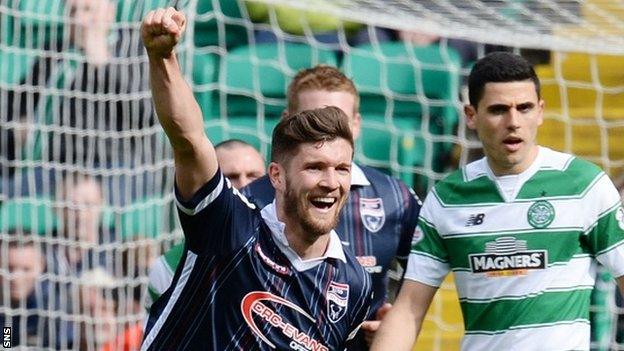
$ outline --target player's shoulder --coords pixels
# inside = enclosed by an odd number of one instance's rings
[[[394,187],[404,189],[410,189],[404,182],[397,178],[387,174],[375,168],[368,166],[353,163],[361,169],[362,173],[370,184],[370,186],[382,188],[387,187]]]
[[[275,190],[271,183],[268,175],[264,175],[246,186],[241,190],[242,194],[244,195],[253,203],[260,209],[271,203],[275,197]]]
[[[600,167],[593,163],[584,159],[565,153],[556,151],[545,147],[540,147],[540,151],[542,154],[542,164],[539,171],[552,171],[559,172],[573,179],[577,179],[583,182],[593,181],[597,176],[604,172]]]

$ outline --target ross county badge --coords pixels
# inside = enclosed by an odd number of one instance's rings
[[[529,207],[527,214],[527,219],[530,225],[534,227],[539,229],[544,228],[551,224],[555,217],[555,210],[551,203],[547,201],[543,200],[539,200]]]
[[[385,213],[382,200],[381,198],[360,198],[360,212],[362,221],[364,225],[369,231],[374,233],[379,231],[385,223]]]
[[[329,319],[332,323],[336,323],[344,316],[346,312],[348,307],[349,289],[349,285],[332,281],[331,281],[326,292],[327,310],[328,315]]]

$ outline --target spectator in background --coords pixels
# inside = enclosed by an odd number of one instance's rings
[[[65,329],[61,333],[60,324],[52,323],[50,315],[58,308],[58,301],[54,301],[55,295],[51,294],[50,281],[43,273],[47,270],[43,252],[39,243],[33,239],[34,234],[26,234],[16,230],[12,230],[7,233],[8,239],[0,241],[0,273],[0,301],[9,301],[8,305],[0,305],[0,327],[12,326],[12,346],[51,347],[60,347],[60,340],[69,338],[69,330]]]
[[[255,148],[246,142],[238,139],[230,139],[217,144],[215,148],[217,159],[222,172],[231,182],[236,189],[241,189],[256,179],[266,175],[265,160]],[[153,304],[170,286],[177,268],[182,258],[184,251],[184,241],[174,246],[158,258],[150,271],[149,276],[148,295],[146,299],[145,306],[148,312]]]
[[[116,238],[115,233],[112,229],[102,226],[102,214],[104,202],[101,185],[95,178],[84,174],[72,173],[62,179],[60,189],[57,190],[57,201],[60,205],[59,212],[60,221],[57,229],[51,235],[62,240],[58,243],[54,244],[51,257],[54,273],[64,276],[79,276],[82,271],[92,269],[96,267],[106,267],[111,271],[113,266],[112,252],[108,252],[106,248],[99,247],[102,244],[114,242]]]
[[[150,192],[157,192],[162,188],[160,170],[148,171],[139,166],[155,163],[156,132],[150,133],[148,128],[156,124],[150,99],[147,68],[137,29],[129,26],[114,30],[116,7],[112,0],[67,0],[66,5],[68,17],[69,46],[64,36],[57,42],[50,42],[43,48],[49,54],[38,59],[21,85],[32,86],[37,92],[34,101],[39,103],[39,122],[48,126],[41,134],[43,162],[74,165],[88,172],[103,171],[104,196],[112,205],[123,205]],[[49,88],[61,90],[62,94],[44,95]],[[76,50],[80,55],[57,55]],[[119,131],[135,133],[131,136],[126,134],[120,136]],[[111,174],[106,171],[111,169],[122,171]]]
[[[136,300],[140,300],[140,288],[132,291],[138,291],[138,296],[133,293],[126,295],[124,290],[120,288],[123,283],[114,279],[109,273],[100,268],[82,272],[80,277],[79,298],[82,321],[80,325],[80,349],[88,350],[107,351],[117,350],[124,351],[139,350],[142,339],[142,328],[141,323],[137,322],[126,323],[117,317],[121,315],[129,316],[141,310],[140,303]]]

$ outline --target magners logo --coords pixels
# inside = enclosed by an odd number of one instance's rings
[[[481,254],[470,254],[469,257],[471,268],[473,273],[485,273],[489,276],[501,276],[526,275],[528,270],[545,269],[547,265],[547,250],[528,250],[526,241],[522,240],[517,240],[513,237],[500,237],[494,241],[486,243],[485,253]]]

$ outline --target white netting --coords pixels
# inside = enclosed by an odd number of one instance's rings
[[[138,344],[144,315],[142,304],[150,261],[181,235],[176,231],[172,200],[172,162],[169,147],[154,116],[148,82],[147,61],[139,36],[140,21],[149,9],[170,4],[167,0],[125,1],[71,0],[1,0],[0,5],[0,167],[0,325],[13,328],[13,344],[40,349],[122,350],[124,342]],[[187,40],[179,50],[184,58],[193,48]]]
[[[589,157],[617,176],[624,164],[623,136],[624,84],[622,55],[624,51],[624,1],[533,0],[433,1],[416,0],[264,1],[250,3],[240,0],[181,1],[191,24],[179,52],[204,115],[206,129],[213,142],[235,137],[250,141],[268,157],[270,134],[285,105],[285,89],[296,71],[322,62],[337,66],[354,80],[362,96],[361,112],[365,123],[355,156],[363,163],[376,166],[404,180],[422,193],[457,163],[464,164],[480,146],[462,124],[462,86],[471,62],[501,44],[529,56],[539,64],[547,106],[547,119],[540,141],[555,148]],[[48,305],[32,308],[25,299],[16,305],[10,303],[10,283],[4,283],[0,292],[0,315],[14,316],[23,341],[28,335],[29,314],[55,326],[49,329],[37,323],[32,341],[38,349],[45,341],[53,348],[80,347],[79,340],[86,340],[86,348],[96,349],[95,341],[137,324],[145,313],[132,302],[133,287],[146,285],[145,270],[150,259],[180,236],[171,206],[172,164],[167,142],[153,118],[147,82],[145,57],[138,37],[139,20],[149,9],[170,3],[164,0],[112,1],[118,8],[107,38],[111,58],[104,71],[87,63],[87,48],[77,47],[69,29],[73,20],[65,5],[71,0],[0,0],[0,171],[0,221],[2,278],[14,277],[9,268],[9,242],[16,237],[8,229],[42,233],[34,242],[46,250],[59,250],[73,259],[77,252],[85,260],[102,260],[110,276],[94,271],[82,279],[75,269],[62,274],[49,268],[43,276],[54,289],[45,300],[41,292],[34,301]],[[452,282],[446,282],[433,307],[420,343],[426,349],[457,350],[462,327]],[[75,230],[79,210],[98,208],[97,202],[84,201],[82,205],[57,194],[67,176],[82,180],[81,174],[94,175],[102,184],[104,205],[100,238],[90,243]],[[400,32],[409,30],[443,38],[426,47],[419,44],[433,39],[424,35],[411,36],[408,44],[397,40]],[[115,316],[113,333],[103,317],[95,320],[93,316]],[[537,53],[525,49],[574,51],[578,53]],[[301,10],[315,10],[322,14],[299,16]],[[78,297],[99,290],[92,299]],[[48,266],[59,265],[48,254]],[[66,208],[64,222],[58,219]],[[19,145],[12,152],[9,144]],[[110,301],[116,301],[111,313]]]

